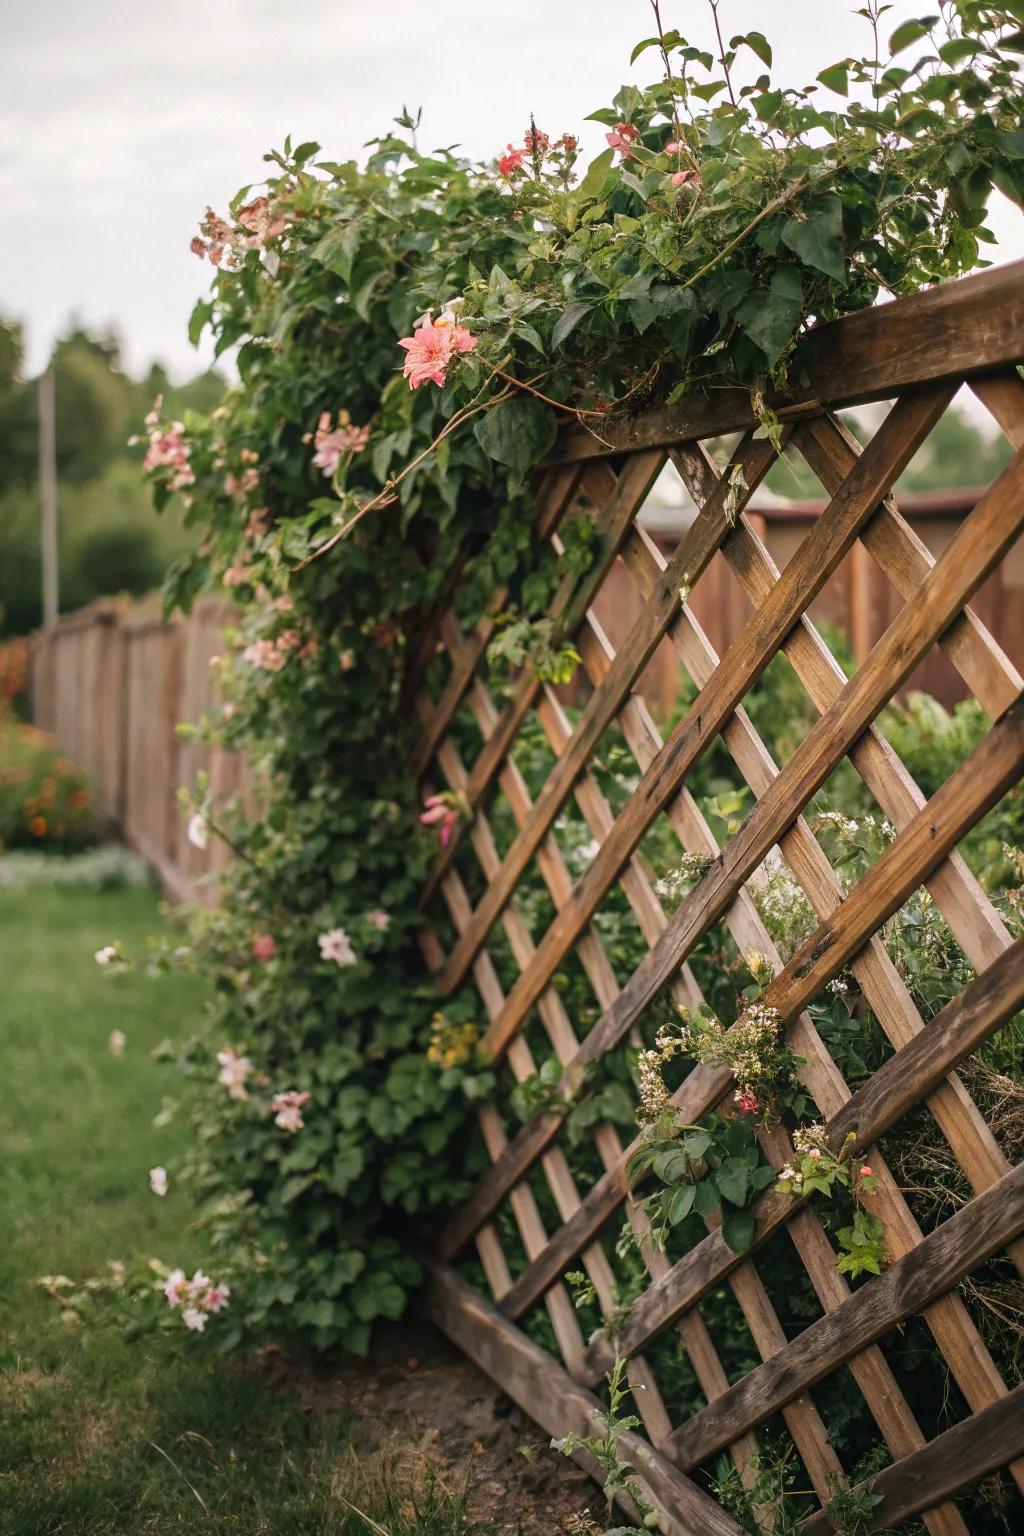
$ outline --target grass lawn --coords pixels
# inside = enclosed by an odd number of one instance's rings
[[[188,1268],[195,1256],[181,1243],[188,1216],[174,1190],[162,1201],[148,1192],[147,1171],[155,1163],[173,1167],[185,1130],[151,1123],[171,1079],[149,1053],[160,1040],[186,1031],[202,1005],[202,987],[191,977],[110,976],[94,963],[92,952],[115,939],[136,955],[161,924],[156,897],[135,891],[94,894],[36,888],[26,892],[0,891],[0,1244],[0,1533],[4,1536],[129,1536],[176,1531],[293,1536],[363,1536],[375,1527],[345,1503],[358,1502],[389,1536],[452,1536],[466,1530],[455,1497],[427,1487],[418,1513],[393,1509],[381,1488],[367,1490],[351,1448],[345,1411],[302,1413],[296,1401],[232,1362],[207,1358],[196,1338],[150,1340],[62,1324],[58,1307],[35,1283],[42,1274],[100,1272],[108,1260],[142,1252]],[[107,1049],[111,1030],[123,1029],[128,1044],[119,1058]]]

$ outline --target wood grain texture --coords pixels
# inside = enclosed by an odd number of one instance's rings
[[[985,374],[1024,358],[1024,261],[1018,261],[861,311],[809,332],[804,347],[807,383],[787,396],[768,399],[784,418],[808,414],[807,407],[824,400],[834,409],[876,399],[884,399],[915,386]],[[748,391],[717,390],[705,395],[696,392],[676,405],[659,407],[630,419],[604,422],[600,441],[577,427],[566,430],[559,439],[548,462],[559,463],[716,436],[756,425]]]
[[[549,1434],[560,1437],[570,1432],[586,1436],[601,1433],[597,1418],[602,1404],[585,1389],[580,1387],[538,1347],[489,1304],[475,1294],[455,1272],[442,1265],[431,1265],[427,1311],[443,1332]],[[632,1465],[660,1515],[667,1536],[742,1536],[739,1527],[713,1500],[637,1434],[627,1430],[618,1441],[622,1457]]]
[[[809,1326],[780,1353],[756,1368],[677,1430],[672,1441],[680,1465],[689,1470],[704,1462],[739,1432],[763,1422],[800,1392],[805,1391],[857,1352],[882,1337],[904,1319],[923,1310],[1024,1228],[1024,1168],[1023,1164],[927,1236],[924,1241],[833,1311]]]
[[[870,1490],[882,1498],[863,1530],[865,1534],[885,1531],[951,1497],[1024,1453],[1024,1385],[1018,1386],[999,1401],[942,1433],[926,1446],[886,1468],[870,1481]],[[800,1536],[838,1536],[838,1528],[822,1510],[800,1524]]]

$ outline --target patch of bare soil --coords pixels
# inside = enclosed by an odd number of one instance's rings
[[[351,1412],[353,1450],[372,1485],[379,1472],[402,1488],[415,1488],[431,1473],[456,1495],[465,1493],[468,1523],[503,1536],[555,1536],[572,1531],[573,1517],[586,1512],[598,1517],[604,1505],[598,1487],[572,1461],[549,1449],[548,1438],[478,1369],[462,1357],[428,1322],[409,1322],[383,1329],[375,1337],[372,1360],[350,1362],[328,1373],[297,1367],[275,1351],[264,1359],[269,1377],[294,1395],[305,1410],[315,1414],[343,1409]]]

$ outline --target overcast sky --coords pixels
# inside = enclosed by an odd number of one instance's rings
[[[160,357],[177,377],[195,371],[200,361],[186,340],[187,315],[211,274],[189,251],[189,240],[207,203],[221,210],[238,186],[261,178],[261,153],[291,132],[296,142],[315,137],[334,160],[357,156],[368,137],[386,130],[402,104],[423,108],[422,147],[459,144],[472,156],[491,156],[522,133],[530,111],[548,132],[581,131],[585,148],[596,153],[602,129],[582,121],[626,80],[646,84],[657,71],[652,52],[629,67],[631,45],[651,32],[649,0],[376,0],[166,0],[159,6],[112,0],[0,0],[0,197],[8,233],[0,245],[0,313],[25,323],[31,370],[42,366],[54,337],[74,314],[89,326],[114,326],[122,337],[127,364],[136,372]],[[868,48],[865,24],[846,0],[723,0],[722,15],[729,34],[757,26],[772,38],[778,83],[806,84],[828,63]],[[663,22],[708,45],[708,10],[701,0],[662,0]],[[990,219],[1000,239],[999,260],[1024,255],[1024,217],[1001,198]],[[920,0],[898,0],[885,20],[887,30],[920,10]]]

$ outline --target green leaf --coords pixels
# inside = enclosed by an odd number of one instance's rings
[[[214,312],[214,305],[211,301],[201,300],[195,304],[190,317],[188,328],[188,336],[190,343],[194,346],[198,346],[203,332],[206,326],[212,319]]]
[[[727,1158],[714,1175],[720,1195],[726,1200],[737,1206],[741,1206],[745,1201],[749,1185],[748,1170],[739,1158]]]
[[[718,1209],[720,1205],[720,1198],[718,1186],[709,1175],[695,1186],[694,1210],[701,1216],[706,1219],[713,1215]]]
[[[734,1253],[744,1253],[751,1247],[756,1227],[755,1213],[750,1209],[740,1210],[727,1206],[723,1208],[722,1235],[725,1242]]]
[[[489,458],[510,468],[517,480],[522,480],[531,466],[543,457],[553,445],[557,434],[555,413],[534,399],[520,394],[506,400],[479,418],[474,427],[476,440]]]
[[[771,67],[773,60],[772,48],[764,35],[758,31],[753,31],[746,34],[737,35],[731,39],[729,47],[733,49],[743,44],[747,45],[766,66]]]
[[[961,37],[952,39],[939,47],[938,54],[945,64],[955,65],[984,51],[983,46],[975,40]]]
[[[798,328],[802,314],[802,285],[798,269],[786,263],[775,270],[769,294],[757,293],[749,296],[737,311],[737,317],[745,333],[765,354],[771,366],[775,363],[792,340]]]
[[[654,36],[645,39],[635,45],[630,56],[630,64],[635,63],[642,53],[653,46],[660,46],[661,40],[658,36]]]
[[[664,1205],[665,1219],[671,1225],[676,1225],[687,1217],[693,1209],[698,1185],[686,1183],[675,1189]]]
[[[819,72],[816,79],[834,92],[844,97],[848,95],[849,89],[849,59],[842,61]]]
[[[895,29],[889,39],[889,50],[891,55],[895,55],[900,52],[914,42],[928,34],[928,28],[919,20],[912,20],[904,23]]]
[[[653,1174],[664,1184],[674,1185],[687,1177],[690,1171],[690,1160],[682,1148],[674,1146],[659,1154],[653,1165]]]
[[[847,275],[843,243],[842,202],[838,196],[830,195],[810,205],[804,219],[789,218],[782,231],[782,242],[797,254],[806,265],[814,267],[837,281],[844,281]]]
[[[559,346],[593,308],[593,304],[585,303],[576,303],[567,307],[560,315],[553,328],[551,342],[552,348]]]
[[[590,164],[577,190],[576,195],[578,201],[589,201],[599,197],[613,165],[614,157],[614,150],[609,148],[594,159]]]

